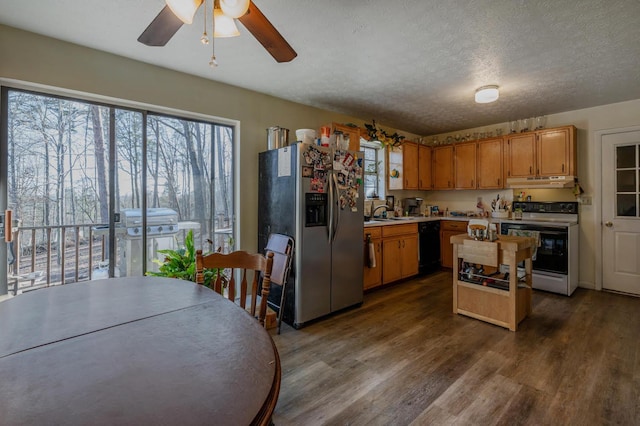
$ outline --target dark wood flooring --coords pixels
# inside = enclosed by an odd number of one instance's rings
[[[275,425],[423,425],[434,424],[521,425],[640,425],[640,298],[579,289],[570,297],[534,291],[532,316],[524,320],[516,332],[452,313],[452,280],[450,272],[439,272],[366,294],[362,307],[333,316],[299,330],[283,325],[282,334],[273,336],[281,357],[283,372],[281,390],[274,418]]]

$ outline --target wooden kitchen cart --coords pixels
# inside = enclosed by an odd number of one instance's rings
[[[535,244],[535,238],[500,235],[498,241],[475,241],[466,234],[451,236],[450,240],[453,245],[453,312],[478,319],[516,331],[519,323],[531,313],[531,302],[532,294],[531,283],[532,263],[531,259]],[[463,263],[474,265],[487,271],[482,273],[463,270]],[[524,277],[518,278],[517,264],[524,260],[525,270]],[[499,271],[500,265],[508,265],[509,276],[505,277]]]

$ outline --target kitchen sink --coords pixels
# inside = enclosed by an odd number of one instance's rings
[[[366,221],[364,222],[366,223],[372,223],[389,222],[394,220],[390,218],[389,218],[377,218]]]

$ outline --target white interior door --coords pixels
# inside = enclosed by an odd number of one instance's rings
[[[602,152],[602,244],[603,287],[605,289],[640,295],[640,130],[603,135],[601,148]]]

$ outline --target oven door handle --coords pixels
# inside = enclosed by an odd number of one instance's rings
[[[539,228],[531,227],[519,227],[517,228],[507,228],[507,231],[511,230],[528,231],[535,231],[540,233],[541,234],[554,235],[565,236],[569,234],[565,231],[547,230],[549,228],[543,230]]]
[[[567,232],[557,231],[539,231],[542,237],[543,234],[550,235],[566,236],[568,235]]]

